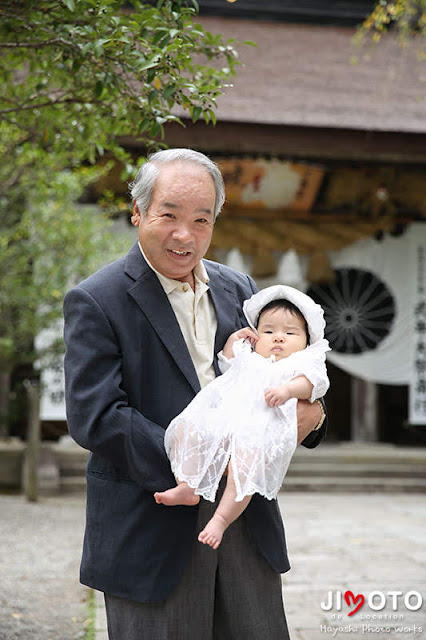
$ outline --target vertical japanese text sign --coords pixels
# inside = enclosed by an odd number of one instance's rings
[[[414,274],[415,278],[414,297],[413,301],[414,307],[413,347],[412,356],[412,372],[410,388],[409,413],[409,423],[416,424],[426,425],[426,247],[422,244],[418,244],[415,248],[415,269]]]

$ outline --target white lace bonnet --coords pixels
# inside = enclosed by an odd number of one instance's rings
[[[324,338],[325,321],[323,317],[324,313],[320,305],[314,302],[313,299],[302,292],[292,287],[285,285],[275,285],[264,289],[255,294],[250,298],[244,301],[243,306],[243,310],[250,326],[255,330],[258,318],[261,311],[270,301],[281,299],[286,299],[295,305],[303,315],[308,325],[310,342],[312,344]]]

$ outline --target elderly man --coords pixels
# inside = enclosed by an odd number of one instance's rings
[[[175,483],[163,445],[164,430],[200,389],[218,374],[216,356],[231,333],[247,324],[241,310],[242,302],[257,290],[251,278],[219,264],[202,260],[210,244],[214,222],[224,202],[224,184],[218,167],[201,153],[185,149],[174,149],[155,153],[141,169],[132,188],[134,225],[138,227],[138,240],[126,256],[93,275],[66,294],[64,303],[66,354],[66,393],[69,430],[77,442],[92,452],[87,469],[87,518],[80,581],[105,593],[110,640],[260,640],[282,640],[289,637],[282,600],[280,572],[289,570],[283,527],[276,502],[255,495],[245,513],[229,528],[218,551],[197,542],[197,534],[209,519],[216,506],[201,500],[199,507],[157,505],[152,494],[170,487]],[[298,403],[299,437],[307,447],[316,446],[323,436],[325,425],[318,429],[323,412],[319,404]]]

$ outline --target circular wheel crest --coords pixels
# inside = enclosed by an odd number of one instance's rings
[[[335,269],[336,278],[334,282],[323,285],[311,285],[306,293],[324,309],[324,318],[326,322],[325,335],[334,351],[341,353],[355,354],[375,349],[391,330],[395,315],[395,301],[391,293],[385,284],[371,272],[364,270],[352,268]]]

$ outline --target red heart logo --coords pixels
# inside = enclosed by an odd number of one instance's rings
[[[365,601],[364,595],[360,594],[359,593],[356,597],[353,593],[353,592],[349,590],[345,592],[344,597],[347,605],[351,607],[351,599],[352,599],[354,606],[359,600],[359,603],[354,610],[349,613],[348,616],[351,616],[357,612],[363,605]]]

